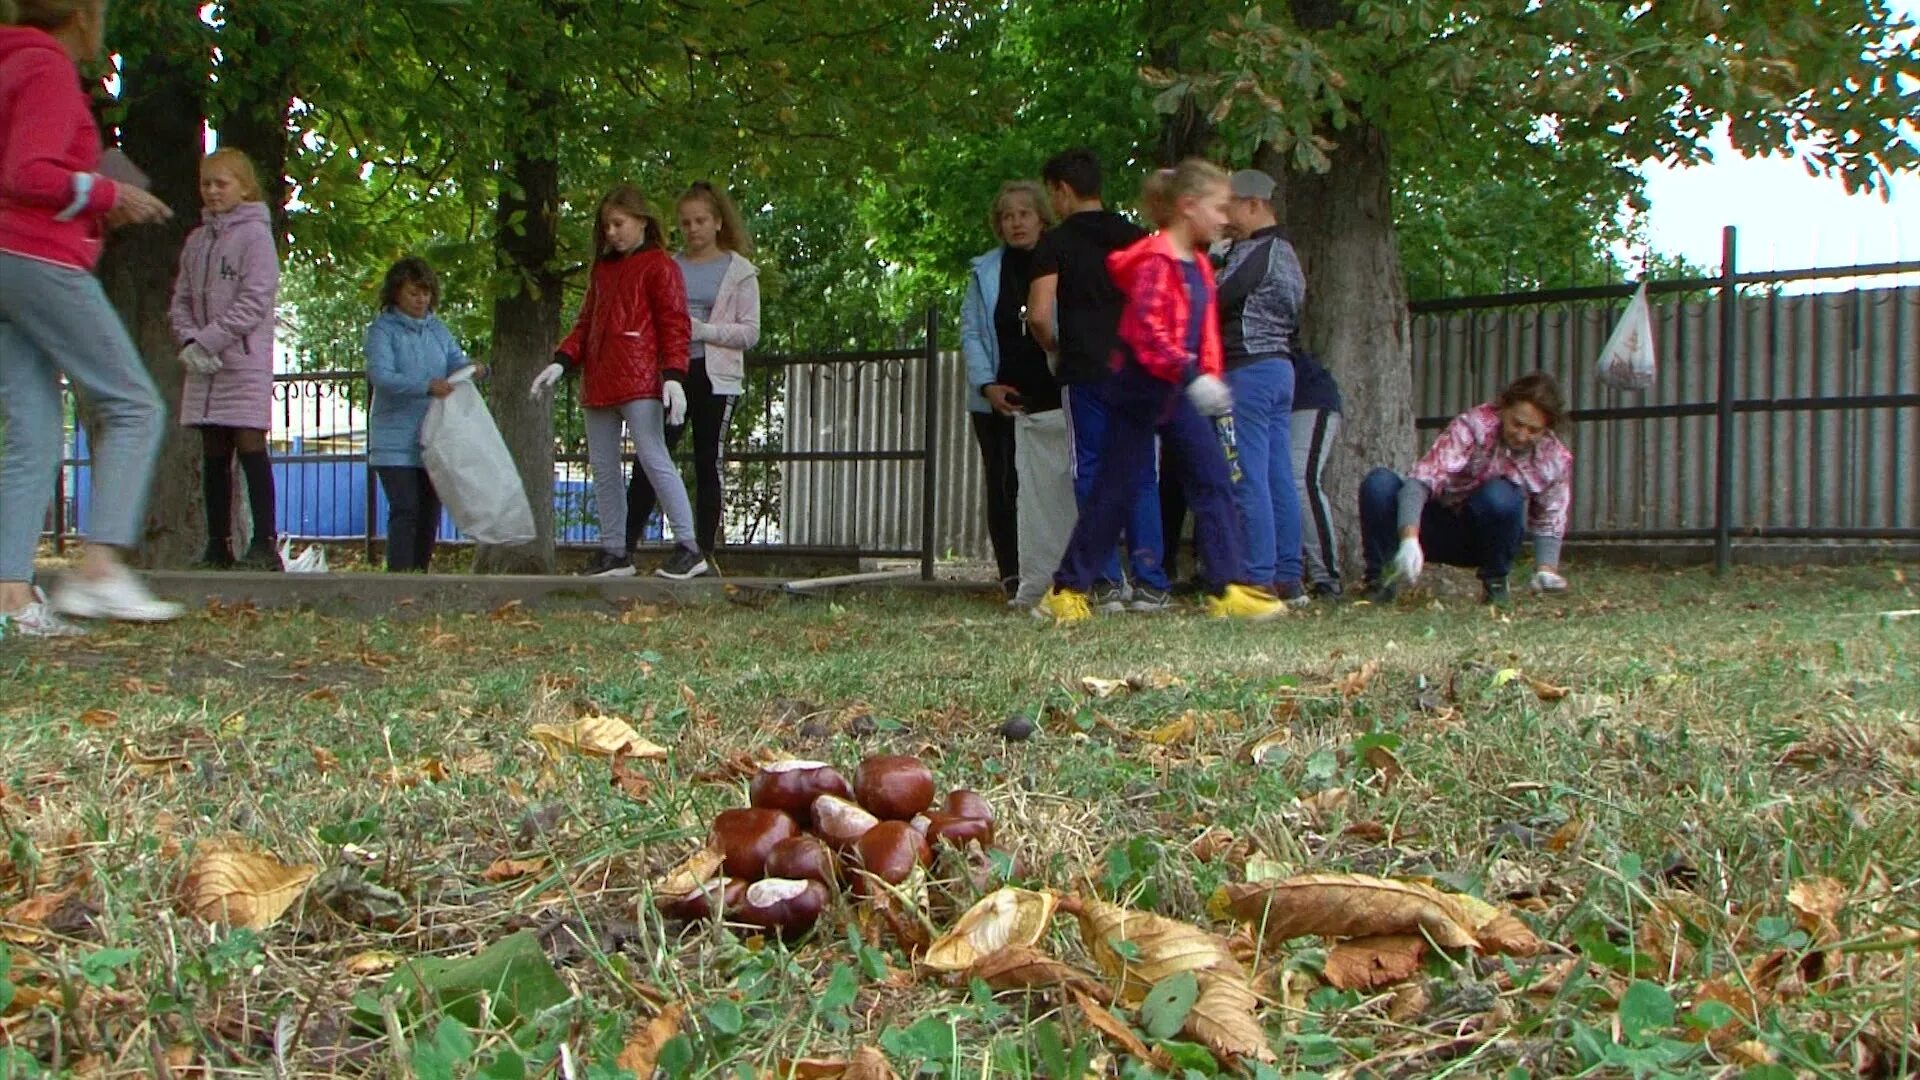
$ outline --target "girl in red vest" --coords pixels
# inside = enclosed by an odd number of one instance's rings
[[[596,576],[625,577],[635,573],[626,539],[627,505],[621,445],[623,425],[634,441],[637,457],[660,500],[679,548],[656,573],[680,581],[704,573],[708,566],[698,546],[688,494],[666,446],[665,428],[685,422],[687,399],[681,384],[687,375],[691,328],[682,273],[664,250],[660,221],[636,187],[622,184],[607,194],[598,208],[593,271],[573,329],[556,350],[555,362],[534,379],[532,395],[541,397],[569,371],[578,370],[599,527],[600,548],[586,573]]]

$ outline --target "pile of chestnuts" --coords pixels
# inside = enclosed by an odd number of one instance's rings
[[[990,846],[995,831],[992,807],[976,792],[956,788],[937,800],[934,774],[919,758],[883,754],[862,760],[851,783],[827,762],[791,759],[762,765],[749,784],[750,807],[723,810],[714,819],[706,847],[686,863],[655,898],[656,907],[667,917],[692,920],[718,916],[787,937],[803,933],[816,923],[845,878],[856,896],[867,897],[880,890],[874,881],[899,886],[933,861],[934,844]]]

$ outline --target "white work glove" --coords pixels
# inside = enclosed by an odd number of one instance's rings
[[[665,424],[669,427],[678,427],[684,424],[687,410],[687,398],[684,390],[678,380],[668,380],[663,383],[662,399],[665,410]]]
[[[189,342],[179,353],[180,362],[192,373],[204,376],[211,375],[219,371],[223,366],[221,360],[196,342]]]
[[[710,340],[711,324],[694,318],[691,322],[691,340],[697,342],[706,342]]]
[[[564,375],[565,369],[562,364],[556,362],[549,365],[539,373],[533,381],[529,390],[530,399],[537,400],[551,391],[552,387],[558,383]]]
[[[1540,570],[1531,578],[1530,587],[1534,592],[1555,592],[1565,590],[1568,586],[1567,580],[1562,576],[1552,571],[1546,570]]]
[[[1226,383],[1216,376],[1203,373],[1186,386],[1186,392],[1197,411],[1203,416],[1218,417],[1230,415],[1233,405],[1232,394]]]
[[[1390,579],[1400,581],[1410,586],[1416,583],[1424,568],[1425,559],[1423,550],[1417,537],[1409,537],[1402,540],[1388,568]]]

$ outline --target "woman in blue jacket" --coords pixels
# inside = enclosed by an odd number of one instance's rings
[[[369,458],[388,500],[387,569],[391,572],[428,570],[441,515],[441,505],[421,456],[421,431],[431,399],[448,396],[453,388],[448,377],[473,363],[434,313],[439,297],[438,277],[424,259],[409,257],[397,261],[386,274],[380,296],[381,312],[368,330],[366,345],[368,379],[373,391],[369,425]]]
[[[1025,335],[1025,303],[1035,247],[1050,219],[1049,206],[1041,188],[1028,180],[1005,183],[993,203],[989,222],[1000,245],[972,261],[961,317],[961,346],[966,369],[970,418],[985,470],[988,529],[1000,582],[1008,598],[1015,598],[1021,579],[1016,502],[1017,492],[1015,416],[1022,412],[1021,395],[1000,373],[1008,351],[1031,351],[1044,364],[1044,352]]]

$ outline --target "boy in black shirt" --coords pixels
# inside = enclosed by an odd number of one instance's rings
[[[1108,275],[1106,255],[1141,239],[1145,231],[1101,204],[1101,167],[1091,150],[1080,148],[1058,154],[1046,163],[1041,174],[1060,222],[1041,239],[1035,253],[1027,316],[1034,338],[1057,359],[1056,376],[1063,389],[1071,442],[1075,499],[1084,507],[1096,483],[1107,440],[1107,407],[1100,389],[1112,373],[1111,359],[1124,298]],[[1151,482],[1142,491],[1125,533],[1133,577],[1131,605],[1121,587],[1121,570],[1117,553],[1093,591],[1093,605],[1103,610],[1161,611],[1171,606],[1169,583],[1164,571],[1158,490]]]

